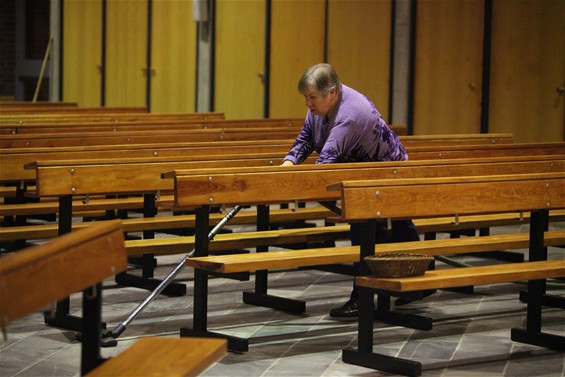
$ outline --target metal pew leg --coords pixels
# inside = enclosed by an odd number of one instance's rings
[[[194,273],[194,301],[193,328],[180,328],[180,337],[201,337],[224,338],[228,340],[228,350],[241,353],[248,351],[248,340],[223,334],[208,331],[207,326],[207,318],[208,312],[207,308],[208,300],[208,275],[203,271],[196,269]]]
[[[409,376],[420,376],[422,371],[422,367],[421,363],[405,359],[385,355],[373,352],[373,303],[374,295],[372,290],[364,287],[360,287],[359,308],[358,349],[346,349],[342,350],[342,359],[345,363],[357,365],[377,370]]]

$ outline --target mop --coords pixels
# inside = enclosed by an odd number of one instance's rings
[[[166,277],[129,316],[114,329],[114,330],[102,332],[101,347],[112,347],[117,345],[117,339],[126,329],[129,324],[156,296],[162,292],[165,287],[169,284],[184,267],[188,258],[194,256],[196,249],[192,249],[173,270]],[[224,226],[241,210],[242,206],[237,205],[209,232],[208,239],[210,242]]]

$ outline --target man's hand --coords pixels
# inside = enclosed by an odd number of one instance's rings
[[[285,160],[281,165],[282,166],[293,166],[294,164],[293,162],[289,160]]]

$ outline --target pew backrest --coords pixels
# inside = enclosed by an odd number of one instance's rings
[[[291,166],[287,167],[268,167],[216,169],[205,174],[203,170],[169,172],[163,177],[175,179],[175,205],[180,208],[198,206],[206,204],[220,205],[276,203],[298,201],[326,201],[339,199],[339,192],[329,191],[325,187],[347,180],[371,179],[375,180],[390,179],[479,175],[494,175],[530,172],[530,173],[565,172],[565,161],[563,156],[512,158],[459,159],[440,161],[412,161]]]
[[[88,227],[36,246],[0,257],[0,323],[0,327],[4,327],[9,323],[79,291],[83,290],[126,269],[127,261],[123,232],[120,220],[96,223]]]
[[[509,174],[486,176],[443,177],[387,180],[370,180],[346,181],[328,186],[328,191],[339,192],[342,205],[342,219],[347,220],[388,219],[446,216],[453,216],[504,212],[560,209],[565,207],[565,173],[562,169],[560,172],[550,173]]]

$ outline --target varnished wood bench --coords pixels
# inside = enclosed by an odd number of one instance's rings
[[[96,376],[120,375],[169,376],[197,376],[226,353],[226,341],[221,339],[174,339],[157,337],[141,339],[124,351],[108,360],[103,359],[100,354],[100,340],[102,291],[101,281],[127,268],[123,234],[119,221],[94,224],[77,232],[63,236],[52,241],[17,253],[5,256],[0,259],[0,314],[0,326],[4,328],[11,322],[43,308],[53,302],[78,291],[83,291],[83,319],[81,361],[81,375]]]
[[[33,179],[33,174],[22,175],[22,168],[27,164],[38,161],[70,160],[75,162],[95,159],[106,160],[140,158],[157,158],[190,157],[198,155],[209,155],[262,153],[277,154],[280,159],[288,152],[293,140],[262,140],[256,141],[249,140],[245,141],[219,142],[162,143],[115,145],[101,145],[35,148],[20,148],[0,149],[0,164],[5,168],[0,171],[0,182],[19,182],[25,179]],[[475,143],[485,143],[498,145],[500,137],[495,135],[486,137],[470,135],[429,135],[427,136],[406,136],[402,138],[403,142],[410,144],[409,150],[419,145],[435,145],[438,155],[433,157],[434,159],[441,155],[443,148],[438,146],[437,140],[452,146],[467,144],[471,140]],[[528,154],[536,154],[536,149],[529,145],[522,145],[528,149]],[[482,155],[474,153],[474,158]],[[547,145],[543,146],[548,154]],[[426,151],[430,150],[428,146]]]
[[[325,165],[318,170],[311,167],[291,167],[287,170],[271,171],[261,168],[258,170],[267,170],[260,174],[255,169],[251,170],[223,174],[193,175],[189,172],[177,172],[167,175],[175,178],[175,202],[179,207],[204,205],[197,212],[197,227],[196,231],[197,243],[200,247],[198,256],[206,257],[208,246],[204,238],[207,234],[207,207],[210,203],[231,205],[235,204],[264,203],[299,200],[335,200],[335,192],[326,192],[318,186],[333,181],[343,179],[357,170],[352,165],[350,169],[339,170],[332,166]],[[498,171],[495,163],[485,163],[479,171],[477,166],[458,166],[452,170],[452,166],[421,166],[415,169],[414,161],[402,163],[407,167],[404,172],[397,167],[389,172],[389,177],[423,176],[452,175],[460,176],[472,174],[497,174],[501,172],[522,171],[508,162]],[[256,292],[252,295],[244,295],[245,302],[289,310],[304,311],[304,305],[266,295],[265,271],[261,271],[261,276],[256,276]],[[195,317],[193,329],[182,329],[180,334],[206,334],[206,303],[195,301]],[[206,273],[195,274],[195,291],[206,290],[207,282]],[[385,178],[382,174],[384,170],[376,170],[367,169],[359,176],[366,177],[376,174],[375,179]],[[246,342],[239,339],[230,339],[230,347],[240,350],[246,347]],[[563,172],[563,167],[556,167],[556,171]],[[199,229],[198,218],[200,218],[202,228]],[[294,263],[301,263],[300,256]],[[333,173],[340,176],[331,178]],[[287,256],[292,259],[292,253]],[[198,243],[198,236],[202,241]],[[304,260],[309,259],[301,255]]]
[[[192,170],[193,174],[201,173],[210,169],[219,172],[230,171],[230,168],[216,168],[220,166],[230,166],[273,165],[273,159],[256,159],[254,160],[229,160],[213,162],[152,162],[140,163],[134,162],[121,164],[108,162],[104,163],[78,164],[71,162],[39,162],[28,166],[36,173],[37,187],[36,195],[41,198],[55,197],[60,198],[66,197],[65,203],[72,208],[72,196],[108,194],[147,193],[154,195],[146,198],[150,208],[146,208],[146,213],[155,213],[154,196],[158,191],[173,190],[173,180],[160,180],[160,172],[192,165],[203,169]],[[366,168],[377,171],[378,177],[389,177],[401,175],[405,166],[422,166],[417,171],[423,173],[429,169],[440,171],[449,165],[449,171],[462,168],[475,166],[480,170],[483,163],[488,161],[478,159],[476,166],[470,161],[458,160],[451,163],[441,162],[410,161],[405,163],[340,164],[334,167],[329,166],[303,165],[282,170],[279,166],[268,168],[249,168],[251,172],[263,173],[261,176],[250,176],[249,180],[258,178],[257,183],[248,184],[247,190],[256,190],[256,195],[274,194],[279,189],[276,185],[283,183],[288,175],[290,182],[300,182],[301,176],[305,175],[313,187],[318,187],[318,192],[325,196],[324,186],[335,182],[341,177],[352,179],[366,177]],[[563,168],[564,161],[557,158],[544,161],[539,156],[520,163],[512,164],[518,172],[542,168],[546,171],[558,171]],[[62,211],[60,203],[38,203],[28,207],[21,205],[23,210],[52,213],[57,212],[63,217],[59,224],[64,223],[65,228],[70,227],[72,210]],[[507,171],[507,159],[501,159],[492,165],[492,169],[497,168],[493,173]],[[0,214],[5,215],[18,210],[17,205],[0,206]],[[75,208],[86,210],[95,208],[96,202],[74,204]],[[120,200],[128,203],[128,208],[141,205],[141,199],[130,198]],[[323,176],[301,173],[303,169],[324,171]],[[204,181],[205,186],[209,184],[208,176],[194,178],[193,182]],[[222,188],[222,176],[218,175],[214,182]],[[237,172],[245,172],[245,169],[238,167]],[[347,171],[346,176],[342,175],[342,170]],[[107,209],[107,207],[98,207],[98,209]],[[223,187],[222,192],[228,192]],[[226,183],[230,179],[228,174]]]
[[[291,140],[257,141],[248,140],[241,142],[209,142],[119,145],[72,147],[33,148],[0,149],[0,164],[3,168],[0,172],[0,183],[19,183],[23,181],[32,181],[36,178],[32,170],[25,172],[24,166],[36,162],[59,161],[61,165],[86,164],[109,163],[113,161],[126,163],[139,162],[150,160],[154,162],[208,160],[217,160],[263,158],[280,159],[285,156],[291,145]]]
[[[0,135],[0,148],[22,148],[55,147],[97,145],[109,145],[163,143],[196,142],[229,141],[262,140],[294,140],[299,130],[294,127],[284,127],[273,128],[259,127],[257,128],[238,128],[204,129],[159,130],[139,131],[107,132],[103,131],[78,133],[55,133]]]
[[[114,357],[109,359],[86,375],[88,377],[127,376],[139,376],[156,377],[163,376],[172,377],[199,376],[212,365],[220,360],[226,354],[226,341],[222,339],[200,338],[180,338],[146,337],[138,340],[132,345]]]
[[[203,115],[181,118],[167,113],[162,116],[147,116],[136,119],[93,119],[51,122],[39,123],[39,122],[19,124],[0,124],[0,133],[5,134],[27,134],[60,133],[105,132],[148,131],[153,130],[177,130],[200,129],[263,128],[294,127],[298,133],[305,120],[292,118],[252,119],[245,119],[229,120],[217,117],[209,117],[208,113],[197,113]]]
[[[64,106],[62,109],[60,106],[46,105],[41,106],[37,105],[27,105],[17,106],[12,105],[2,107],[2,118],[8,117],[11,115],[15,115],[19,116],[24,114],[35,115],[53,114],[58,115],[63,112],[66,114],[77,114],[78,116],[91,114],[126,113],[146,113],[149,111],[144,107],[93,107],[71,106]]]
[[[108,174],[101,171],[97,174],[93,174],[90,168],[105,167],[101,165],[89,165],[83,166],[84,170],[78,166],[58,166],[60,172],[53,174],[55,167],[50,165],[45,166],[40,163],[35,166],[37,177],[36,194],[38,198],[57,198],[56,202],[34,204],[39,207],[48,205],[54,211],[54,205],[59,216],[57,226],[59,236],[72,230],[72,221],[74,210],[86,206],[92,209],[98,204],[93,200],[88,199],[88,204],[78,204],[72,199],[79,195],[88,195],[111,194],[116,195],[143,194],[143,198],[121,198],[112,204],[116,207],[123,203],[135,203],[137,209],[141,203],[145,215],[149,217],[154,216],[156,212],[155,201],[157,192],[164,188],[173,189],[172,181],[161,180],[160,173],[175,165],[158,165],[157,170],[151,170],[152,163],[138,166],[139,170],[134,169],[135,165],[125,164],[122,170],[112,163],[104,166],[114,173]],[[152,290],[161,282],[153,278],[153,271],[155,264],[152,255],[148,255],[141,261],[142,271],[142,277],[129,274],[119,274],[117,281],[121,284]],[[47,323],[56,326],[73,329],[77,326],[73,317],[68,315],[69,311],[69,304],[67,299],[59,303],[56,314],[53,318],[46,318]],[[182,284],[170,284],[164,293],[178,295],[186,294],[186,286]],[[198,166],[211,166],[214,162],[204,162],[198,162]],[[271,164],[271,160],[252,161],[252,163]],[[14,210],[14,205],[6,205],[6,211]],[[23,206],[22,211],[28,210],[33,206]],[[145,233],[144,237],[151,238],[150,233]],[[99,199],[111,201],[113,199]],[[226,163],[221,161],[215,164]],[[119,169],[122,173],[116,174]],[[71,179],[66,181],[65,176]]]
[[[111,123],[126,123],[149,122],[153,121],[160,122],[182,122],[223,120],[225,117],[224,113],[218,112],[173,113],[126,112],[115,112],[111,111],[88,114],[90,113],[70,113],[65,111],[34,114],[27,114],[15,113],[2,115],[0,118],[0,129],[4,131],[9,128],[15,128],[17,131],[21,127],[34,129],[35,125],[39,128],[48,127],[63,127],[83,124],[87,125]]]
[[[175,129],[161,125],[153,129],[139,130],[117,131],[117,128],[109,131],[92,130],[79,132],[47,132],[31,134],[0,134],[0,148],[31,148],[71,146],[133,144],[154,143],[168,143],[214,141],[269,140],[294,140],[301,128],[294,126],[270,126],[267,120],[263,124],[259,123],[254,127],[186,127]],[[472,145],[485,143],[490,144],[509,142],[513,141],[510,134],[464,134],[462,135],[449,135],[401,136],[401,140],[406,143],[407,147],[423,145],[466,144]]]
[[[59,212],[60,216],[59,227],[59,234],[65,233],[71,230],[72,200],[73,195],[86,195],[104,193],[126,193],[134,191],[142,192],[146,190],[151,192],[151,197],[147,196],[147,200],[154,206],[154,192],[160,188],[154,185],[144,186],[155,177],[138,174],[130,174],[134,171],[128,166],[129,171],[116,175],[114,179],[109,179],[111,173],[107,173],[99,175],[85,174],[83,170],[76,167],[62,167],[62,174],[52,174],[54,167],[46,167],[46,174],[39,183],[37,187],[38,191],[37,193],[40,197],[51,196],[59,198]],[[152,278],[152,274],[148,274],[141,277],[145,280],[138,285],[146,288],[153,289],[158,282],[149,282],[145,281]],[[92,177],[94,176],[103,177],[103,181]],[[115,166],[108,165],[109,170],[115,169]],[[306,166],[292,167],[299,170]],[[346,168],[345,164],[339,166]],[[141,169],[144,173],[147,169]],[[89,166],[86,168],[91,168],[94,166]],[[360,164],[355,167],[361,167]],[[68,177],[68,180],[63,178]]]
[[[379,304],[382,297],[417,290],[510,282],[529,279],[527,298],[528,307],[527,329],[512,329],[512,340],[553,348],[564,349],[564,337],[541,332],[541,312],[545,294],[545,279],[565,276],[565,260],[546,261],[547,251],[544,245],[544,233],[548,223],[547,216],[548,208],[562,208],[565,204],[565,173],[518,174],[514,175],[368,181],[352,181],[330,186],[330,190],[341,191],[342,213],[343,219],[349,221],[364,221],[362,233],[364,237],[361,244],[361,258],[374,254],[374,231],[377,219],[395,219],[409,217],[421,217],[499,212],[520,210],[533,212],[529,238],[529,261],[523,263],[454,269],[427,272],[423,277],[388,279],[363,276],[355,279],[360,288],[360,307],[358,349],[342,351],[344,362],[416,377],[421,374],[421,363],[373,353],[373,321],[376,314],[372,304],[374,289],[379,295]],[[368,276],[368,268],[364,266],[363,274]]]
[[[211,272],[226,273],[234,273],[252,271],[284,269],[331,264],[360,262],[359,246],[335,246],[337,247],[318,248],[298,250],[273,251],[266,253],[237,254],[206,256],[202,257],[194,257],[187,260],[187,266]],[[411,242],[380,244],[375,244],[375,255],[393,253],[409,253],[439,256],[486,252],[497,250],[527,249],[529,245],[529,235],[524,233],[461,238],[456,239],[452,238]],[[565,245],[565,231],[556,230],[545,232],[544,239],[544,247]],[[220,244],[226,241],[219,234],[210,245],[211,250],[222,247]],[[227,235],[227,241],[235,236]]]

